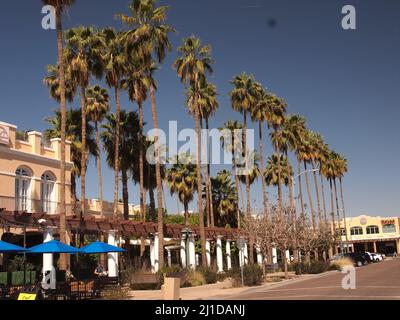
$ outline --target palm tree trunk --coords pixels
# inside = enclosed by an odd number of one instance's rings
[[[144,146],[143,139],[144,141],[143,128],[143,108],[142,103],[138,102],[139,116],[139,131],[140,136],[139,155],[139,163],[140,179],[139,177],[140,183],[140,202],[141,214],[143,222],[147,221],[146,220],[145,204],[144,187]]]
[[[318,213],[318,222],[320,227],[322,224],[322,212],[321,208],[319,192],[319,188],[317,179],[317,175],[315,171],[313,171],[314,182],[316,194],[317,203]],[[312,166],[313,170],[315,170],[315,166],[313,160],[312,162]]]
[[[209,140],[209,120],[210,119],[206,118],[206,128],[207,136],[206,145],[208,157],[207,158],[207,176],[208,178],[206,183],[208,184],[209,200],[210,213],[211,219],[211,224],[213,228],[215,225],[214,219],[215,219],[214,213],[213,200],[212,188],[211,179],[210,155]]]
[[[210,192],[209,193],[208,176],[208,171],[207,166],[204,166],[203,169],[205,182],[206,194],[206,208],[207,226],[209,227],[213,227],[214,221],[213,217],[211,217],[210,210],[210,200],[209,196]],[[200,123],[201,133],[203,130],[203,121],[204,120],[200,119]],[[206,150],[205,148],[202,148],[202,158],[205,159],[205,154],[204,154]],[[207,147],[208,142],[205,142]]]
[[[346,242],[348,242],[349,241],[348,236],[347,230],[346,215],[344,202],[343,191],[343,187],[342,178],[339,178],[340,185],[340,189],[341,197],[342,207],[344,222],[344,227],[346,235]]]
[[[251,218],[251,195],[250,178],[248,173],[247,172],[245,177],[246,187],[246,199],[247,203],[246,210],[246,216],[249,221]],[[245,162],[246,170],[250,169],[249,168],[249,163],[247,145],[247,113],[246,111],[243,113],[244,117],[244,122],[243,129],[245,158]],[[254,236],[251,232],[249,235],[249,262],[250,264],[254,264],[254,254],[253,250],[254,246]]]
[[[149,190],[150,206],[150,214],[151,220],[152,222],[156,222],[157,219],[156,214],[155,198],[154,189],[150,188]]]
[[[82,122],[82,132],[81,163],[81,205],[80,220],[82,221],[83,220],[85,216],[86,200],[86,167],[87,163],[86,158],[86,107],[85,88],[81,86],[81,100]]]
[[[122,171],[122,178],[123,196],[123,206],[124,210],[123,214],[124,216],[124,220],[128,221],[129,219],[129,202],[128,183],[128,175],[126,170],[124,168]]]
[[[97,163],[98,175],[99,184],[100,202],[101,218],[104,218],[103,205],[104,198],[103,197],[103,189],[102,178],[101,159],[101,153],[100,140],[98,127],[98,123],[96,120],[95,124],[96,136],[96,143],[98,147]]]
[[[198,208],[200,231],[201,245],[202,259],[202,263],[203,267],[207,268],[206,247],[205,229],[204,222],[204,218],[202,194],[202,187],[201,164],[201,146],[200,123],[200,119],[199,110],[196,101],[195,106],[196,137],[197,149],[197,172],[198,204]]]
[[[265,166],[264,157],[263,136],[263,126],[261,121],[259,121],[259,138],[260,158],[260,169],[262,185],[263,201],[264,210],[264,214],[267,218],[269,214],[268,202],[268,198],[267,189],[265,178]]]
[[[239,189],[239,178],[236,171],[236,165],[234,165],[235,184],[235,190],[237,197],[237,202],[238,200],[237,207],[237,226],[240,231],[241,228],[241,221],[240,206]],[[243,202],[243,197],[242,200]]]
[[[336,239],[336,229],[335,218],[334,201],[333,189],[332,180],[333,179],[329,178],[330,186],[331,207],[331,213],[333,233],[334,238]],[[337,255],[338,251],[336,243],[335,242],[334,249],[335,255],[336,253]]]
[[[293,214],[293,219],[296,219],[296,215],[295,208],[293,190],[293,184],[291,168],[289,158],[287,152],[286,153],[286,164],[287,162],[286,169],[288,178],[289,188],[289,196],[290,204],[291,214]]]
[[[74,173],[72,173],[71,176],[71,200],[72,212],[75,216],[76,214],[77,207],[76,209],[77,202],[76,187],[76,177]]]
[[[301,161],[302,160],[298,159],[298,176],[299,192],[301,208],[302,216],[303,220],[305,217],[305,210],[303,196],[302,187],[301,170]]]
[[[307,165],[306,161],[304,161],[305,175],[306,184],[307,188],[308,195],[310,208],[310,213],[311,217],[312,225],[314,231],[316,230],[315,219],[315,215],[314,210],[312,197],[309,182],[307,169]]]
[[[282,212],[283,205],[282,190],[282,176],[281,159],[281,155],[280,155],[278,142],[277,140],[275,146],[278,157],[278,207],[280,212]],[[277,131],[276,129],[275,131]]]
[[[118,200],[119,192],[119,170],[120,172],[119,163],[119,155],[120,133],[120,97],[118,85],[117,85],[113,88],[115,89],[116,107],[116,125],[115,140],[115,144],[114,173],[114,205],[113,212],[114,218],[117,218],[118,214],[118,210],[119,198]]]
[[[324,181],[323,175],[320,172],[320,177],[322,193],[323,206],[324,212],[324,220],[326,224],[328,224],[328,220],[326,204],[325,192]]]
[[[156,159],[156,170],[157,192],[157,199],[158,211],[157,215],[158,219],[158,226],[159,248],[158,247],[159,254],[159,270],[163,269],[164,265],[164,213],[162,193],[163,192],[162,187],[161,171],[160,156],[160,152],[158,127],[158,123],[156,106],[155,89],[153,84],[151,84],[150,87],[151,105],[153,121],[155,132]]]
[[[336,179],[333,179],[334,189],[335,194],[337,215],[338,223],[339,233],[338,231],[339,239],[340,243],[342,243],[342,234],[341,221],[339,205],[338,198],[337,188]]]
[[[188,203],[186,200],[184,203],[185,220],[185,226],[188,227],[189,225],[189,212]]]
[[[65,197],[66,191],[66,124],[66,105],[65,69],[63,55],[63,42],[62,19],[62,8],[59,4],[56,8],[56,18],[57,40],[57,46],[60,81],[60,101],[61,123],[61,137],[60,182],[60,206],[59,210],[60,220],[60,242],[66,243],[67,238],[66,223],[66,201]],[[67,254],[60,254],[60,270],[67,270]]]

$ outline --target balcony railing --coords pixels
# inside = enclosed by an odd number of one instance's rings
[[[0,196],[0,209],[6,209],[4,210],[15,212],[13,211],[22,212],[35,213],[56,214],[60,213],[60,203],[46,200],[40,200],[27,197],[12,197]],[[71,205],[67,204],[66,207],[66,215],[72,215],[72,209]]]

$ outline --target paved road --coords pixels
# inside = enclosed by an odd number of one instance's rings
[[[370,265],[356,269],[356,290],[344,290],[341,285],[344,275],[339,272],[335,272],[309,279],[296,281],[271,288],[262,287],[248,290],[239,294],[223,298],[229,300],[400,300],[400,259],[396,259],[389,261]]]

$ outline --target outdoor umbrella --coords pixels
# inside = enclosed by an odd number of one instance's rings
[[[36,254],[51,254],[55,253],[66,254],[76,254],[80,253],[80,250],[71,246],[65,244],[55,240],[54,240],[47,242],[34,247],[30,248],[27,253]]]
[[[114,246],[101,242],[95,242],[88,245],[80,250],[80,253],[87,254],[95,254],[114,253],[122,253],[127,251],[123,249],[115,246]]]
[[[27,252],[27,249],[11,244],[1,241],[0,242],[0,253],[17,253],[21,252],[22,253]]]

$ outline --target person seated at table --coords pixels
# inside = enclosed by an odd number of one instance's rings
[[[105,277],[109,274],[105,271],[105,268],[99,263],[96,268],[94,272],[98,277]]]

